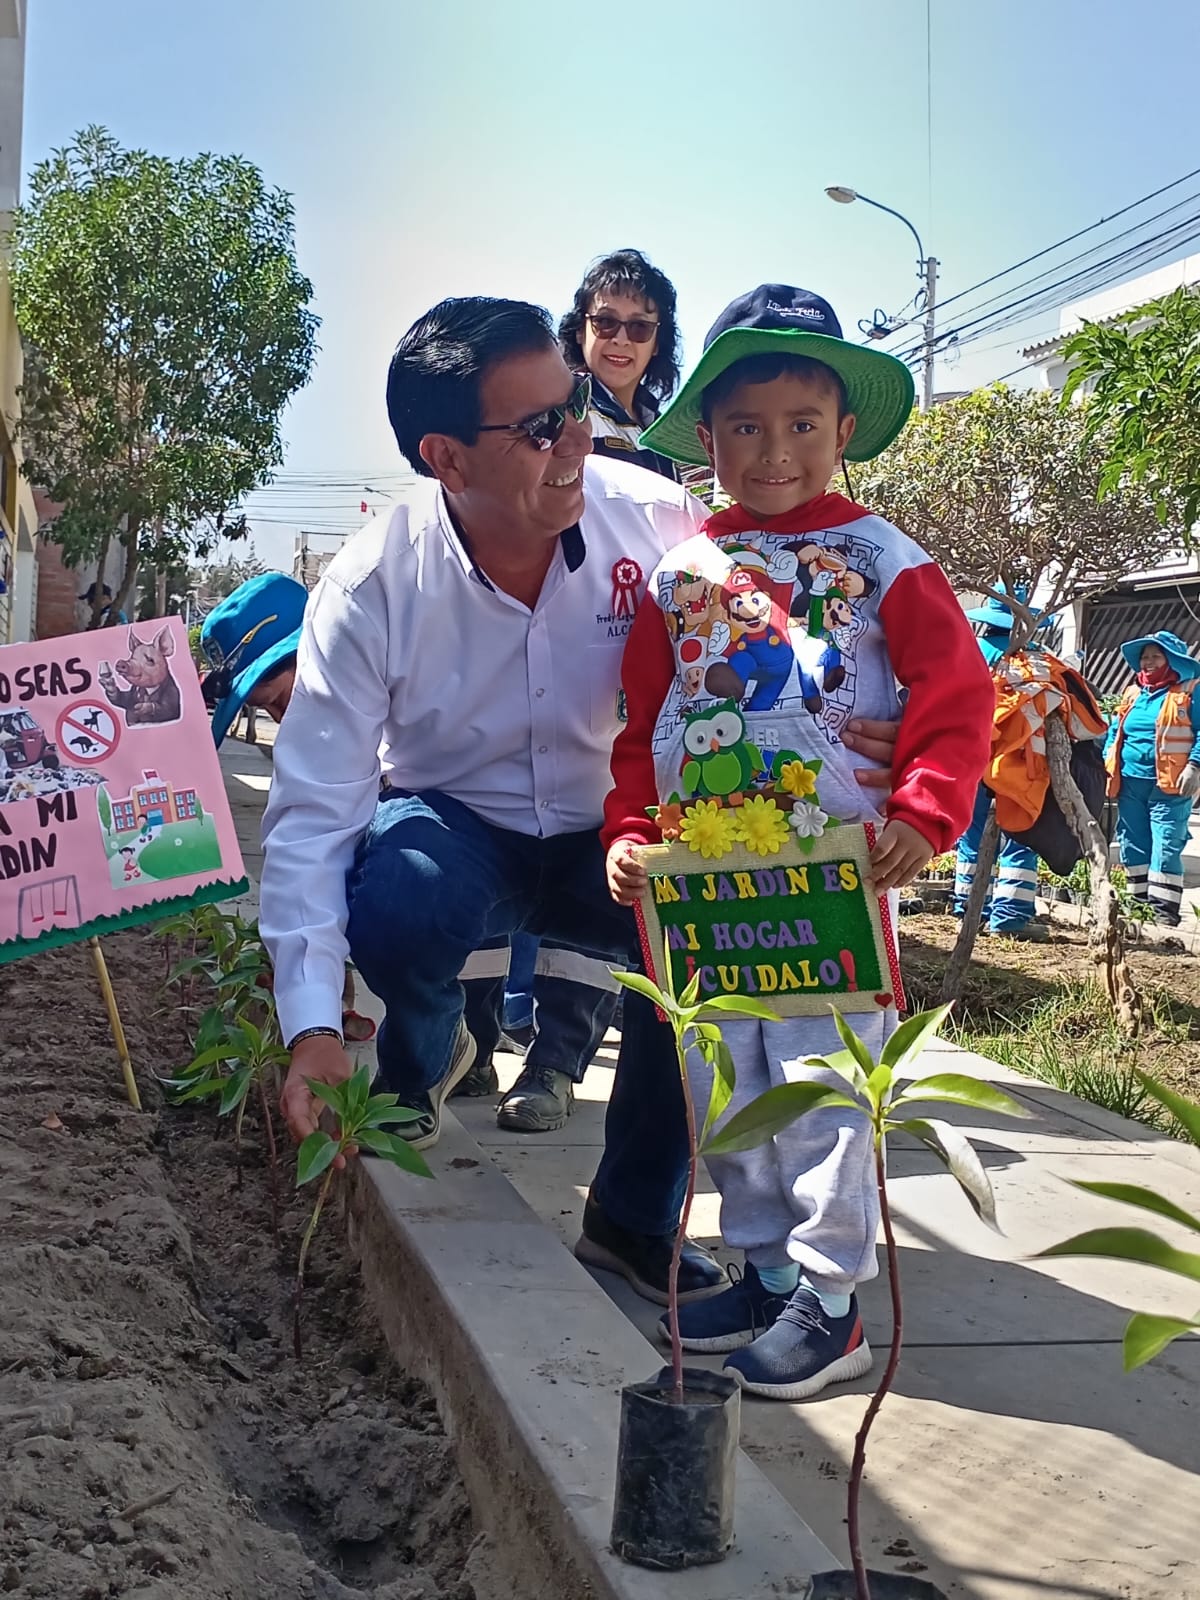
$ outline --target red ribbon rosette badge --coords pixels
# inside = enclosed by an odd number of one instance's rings
[[[639,589],[643,582],[643,571],[637,561],[629,557],[622,557],[615,562],[612,571],[612,612],[615,620],[632,618],[636,610]]]

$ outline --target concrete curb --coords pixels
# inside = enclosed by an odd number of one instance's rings
[[[627,1320],[451,1116],[433,1158],[436,1182],[418,1180],[380,1161],[358,1162],[350,1199],[351,1237],[385,1335],[408,1369],[430,1386],[451,1436],[476,1517],[515,1596],[552,1600],[769,1600],[806,1594],[809,1574],[841,1565],[743,1453],[737,1459],[736,1548],[723,1564],[672,1575],[626,1566],[608,1548],[621,1386],[656,1372],[663,1358]]]

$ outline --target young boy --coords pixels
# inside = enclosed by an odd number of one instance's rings
[[[829,819],[882,822],[872,861],[874,889],[882,895],[910,882],[934,854],[948,849],[967,824],[990,744],[994,689],[970,627],[940,568],[897,528],[826,487],[844,460],[870,460],[897,437],[912,407],[913,383],[907,368],[887,354],[845,342],[832,308],[815,294],[767,284],[730,305],[710,331],[700,363],[675,401],[644,438],[657,450],[690,465],[709,461],[734,504],[658,565],[628,640],[623,668],[628,721],[615,746],[604,830],[609,888],[619,903],[632,903],[648,882],[634,849],[659,837],[646,809],[680,795],[728,793],[728,783],[705,788],[705,762],[738,732],[762,753],[785,751],[822,762],[816,788],[795,809],[798,829],[819,834]],[[875,1273],[878,1208],[871,1137],[865,1121],[831,1109],[811,1114],[762,1149],[710,1161],[726,1243],[745,1252],[744,1276],[718,1296],[681,1307],[681,1331],[688,1350],[733,1352],[724,1364],[745,1390],[773,1398],[800,1399],[865,1372],[871,1364],[854,1290]],[[841,1049],[832,1016],[723,1024],[738,1076],[728,1116],[775,1083],[818,1076],[804,1059]],[[907,688],[885,820],[857,781],[840,732],[852,717],[898,718],[897,681]],[[706,581],[711,599],[694,624],[673,602],[682,572]],[[891,1010],[853,1018],[875,1056],[898,1019]],[[707,1103],[704,1068],[695,1058],[688,1068],[698,1103]]]

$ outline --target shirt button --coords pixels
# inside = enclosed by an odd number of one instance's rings
[[[549,805],[549,800],[543,800],[540,804],[542,809],[548,809]]]
[[[536,691],[536,697],[540,698],[544,696],[545,692],[545,688],[538,688]]]
[[[544,754],[548,752],[548,746],[544,744],[539,747],[539,753]]]

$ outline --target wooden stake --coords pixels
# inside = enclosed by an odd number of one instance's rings
[[[142,1111],[142,1105],[132,1067],[125,1035],[104,954],[98,937],[92,936],[87,940],[105,1004],[125,1083],[128,1100],[135,1110]]]

